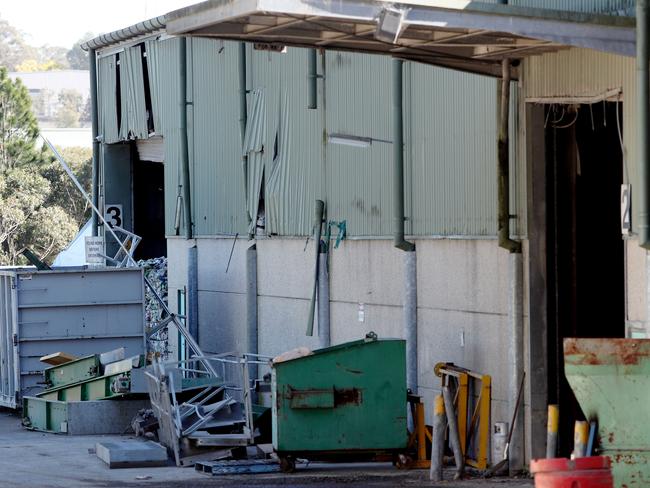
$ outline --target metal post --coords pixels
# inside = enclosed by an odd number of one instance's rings
[[[443,477],[443,464],[444,446],[446,426],[446,421],[443,395],[437,394],[434,399],[432,433],[432,445],[430,471],[430,480],[435,481],[442,481]]]
[[[580,458],[586,456],[587,446],[589,434],[589,423],[586,421],[576,421],[574,429],[574,458]]]
[[[637,143],[639,180],[639,191],[640,205],[637,228],[639,235],[639,245],[646,249],[650,249],[650,149],[650,139],[648,132],[650,125],[650,82],[649,78],[650,68],[650,37],[648,33],[649,20],[648,0],[636,0],[636,59],[637,81],[637,99],[636,103],[637,117]]]
[[[443,386],[442,391],[445,408],[447,415],[447,421],[449,428],[449,440],[454,456],[457,471],[454,479],[460,479],[464,470],[464,456],[461,448],[457,422],[452,396],[448,386]]]
[[[558,433],[559,423],[559,405],[548,405],[547,433],[546,454],[546,458],[555,458],[557,454]]]
[[[198,253],[196,244],[188,247],[188,281],[187,314],[188,318],[187,322],[190,335],[198,342],[199,340],[199,330],[198,313],[199,309],[198,302]]]
[[[510,345],[510,359],[509,410],[514,412],[518,401],[518,390],[521,383],[524,368],[523,347],[523,261],[521,253],[510,253],[509,258],[509,308],[508,312]],[[510,429],[512,429],[512,435],[509,446],[509,470],[511,475],[518,473],[524,468],[524,415],[518,415]]]
[[[258,354],[258,305],[257,301],[258,297],[257,282],[257,258],[256,245],[254,244],[247,249],[246,254],[246,282],[247,286],[246,291],[247,343],[247,349],[249,353]],[[257,379],[258,375],[258,365],[254,363],[249,366],[251,379]]]
[[[310,305],[307,329],[306,335],[313,336],[313,331],[315,306],[318,287],[319,271],[320,247],[320,242],[323,218],[325,209],[325,203],[321,200],[316,200],[313,229],[315,270],[314,271],[314,280]]]
[[[90,81],[91,120],[92,129],[92,203],[97,209],[99,206],[99,183],[100,179],[99,174],[100,170],[99,157],[98,124],[98,107],[96,59],[96,53],[94,49],[89,49],[88,54],[89,59]],[[96,213],[92,213],[92,236],[98,236],[98,221]]]
[[[329,286],[328,257],[328,252],[321,249],[319,256],[318,283],[318,324],[319,346],[321,348],[329,347],[331,344],[330,329],[330,309]]]
[[[413,394],[417,394],[418,388],[417,324],[417,268],[416,251],[404,252],[404,294],[403,315],[404,331],[406,342],[407,376],[407,386]]]

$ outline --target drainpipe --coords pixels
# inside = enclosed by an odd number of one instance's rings
[[[308,102],[307,109],[317,109],[318,104],[317,91],[317,82],[318,78],[317,69],[317,49],[307,49],[308,69],[307,79],[308,83],[307,87],[308,91]]]
[[[325,242],[320,246],[318,276],[318,325],[319,347],[324,348],[331,346],[330,318],[329,278],[328,265],[328,253],[329,243]]]
[[[315,307],[318,287],[319,277],[320,245],[322,225],[325,208],[325,203],[321,200],[316,200],[315,207],[313,230],[314,247],[314,258],[315,262],[314,273],[314,281],[312,291],[312,296],[310,301],[310,305],[306,335],[313,336],[313,331]]]
[[[510,146],[509,142],[510,86],[510,61],[506,58],[502,62],[502,72],[499,113],[498,148],[498,245],[509,252],[508,264],[509,282],[508,305],[509,352],[510,374],[509,382],[508,411],[513,413],[517,404],[519,387],[523,373],[524,360],[523,355],[523,263],[521,243],[510,238],[509,161]],[[524,466],[524,415],[518,415],[513,425],[509,425],[512,432],[509,449],[509,471],[512,476],[521,472]]]
[[[509,193],[510,182],[509,177],[509,117],[510,95],[510,60],[505,58],[502,62],[501,96],[500,105],[499,125],[497,146],[498,150],[498,165],[497,169],[498,177],[497,187],[498,195],[498,238],[499,246],[507,250],[512,253],[521,253],[521,243],[510,239],[510,219],[509,208],[510,204]]]
[[[254,354],[258,354],[258,300],[257,277],[257,258],[256,245],[254,244],[246,250],[246,312],[247,334],[247,352]],[[257,364],[251,364],[249,372],[252,380],[257,379],[258,375],[258,369]]]
[[[99,173],[100,169],[99,160],[98,122],[97,87],[96,56],[95,49],[89,49],[88,55],[89,59],[90,81],[91,117],[92,125],[92,202],[95,208],[99,208]],[[92,212],[92,236],[98,236],[98,221],[96,213]]]
[[[639,221],[637,226],[639,235],[639,246],[650,250],[650,140],[648,136],[648,131],[650,127],[650,83],[649,78],[650,64],[649,60],[650,50],[650,38],[648,32],[649,21],[648,0],[637,0],[636,5],[636,47],[637,90],[638,124],[637,146],[639,166],[639,188],[640,202]]]
[[[244,195],[248,195],[248,159],[246,149],[244,146],[247,123],[247,67],[246,42],[239,42],[238,62],[239,94],[239,110],[240,114],[239,118],[242,149],[242,160],[244,187]],[[247,209],[248,222],[249,226],[256,217],[249,214]],[[253,239],[255,233],[249,232],[249,239]]]
[[[190,175],[188,146],[187,125],[187,67],[186,38],[180,36],[179,41],[179,75],[180,73],[179,88],[180,134],[181,154],[181,162],[183,193],[186,233],[186,239],[192,239],[193,233],[192,211],[191,206]]]
[[[415,244],[405,240],[404,189],[404,141],[403,118],[403,60],[393,59],[393,95],[392,99],[393,131],[394,195],[394,246],[404,251],[404,286],[403,309],[404,334],[406,341],[407,378],[407,386],[413,393],[417,394],[417,266]]]

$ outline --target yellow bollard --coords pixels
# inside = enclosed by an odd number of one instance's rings
[[[559,406],[554,404],[548,405],[547,436],[546,458],[554,458],[557,454],[557,446],[559,422]]]
[[[589,434],[589,423],[585,421],[576,421],[574,429],[574,445],[573,458],[578,458],[585,457],[586,455],[587,446]]]

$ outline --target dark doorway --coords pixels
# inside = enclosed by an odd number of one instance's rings
[[[582,419],[582,413],[564,376],[563,367],[563,338],[568,337],[625,337],[624,243],[621,234],[620,209],[620,194],[623,181],[623,158],[621,148],[622,126],[622,103],[602,102],[589,105],[549,105],[545,107],[546,187],[546,243],[548,362],[548,402],[560,404],[560,456],[568,456],[572,448],[573,422]]]
[[[164,163],[145,161],[136,161],[133,168],[134,233],[143,238],[135,253],[136,260],[166,256],[165,222],[164,207]]]

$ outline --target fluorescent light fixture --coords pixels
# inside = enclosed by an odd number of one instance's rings
[[[393,44],[396,43],[404,28],[404,19],[406,14],[406,10],[400,10],[390,7],[382,9],[382,10],[377,19],[377,29],[374,35],[377,40]]]
[[[363,148],[367,148],[371,146],[372,142],[372,138],[366,137],[355,136],[342,134],[328,134],[328,142],[331,144],[335,144],[344,145]]]

